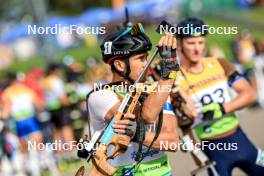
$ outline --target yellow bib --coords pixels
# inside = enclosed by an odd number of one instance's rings
[[[197,109],[199,115],[195,121],[195,123],[199,124],[199,121],[201,121],[202,115],[200,111],[202,106],[208,104],[215,102],[216,103],[221,103],[230,102],[231,98],[229,94],[229,89],[226,76],[224,71],[222,67],[216,58],[213,57],[203,58],[203,63],[204,69],[201,73],[195,74],[190,73],[183,69],[181,74],[181,72],[177,73],[179,74],[175,81],[176,89],[180,89],[186,91],[191,97]],[[204,125],[202,124],[195,127],[196,134],[200,139],[207,138],[222,134],[238,126],[238,121],[234,113],[229,113],[223,118],[209,125]]]

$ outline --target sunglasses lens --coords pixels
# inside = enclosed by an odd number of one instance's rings
[[[123,36],[129,33],[130,32],[132,36],[138,35],[142,33],[144,33],[144,29],[141,23],[136,23],[138,24],[134,24],[130,29],[130,27],[128,28],[124,31],[118,36],[116,38],[114,41],[116,41]]]

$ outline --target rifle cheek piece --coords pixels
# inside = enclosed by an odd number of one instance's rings
[[[172,102],[173,110],[177,118],[179,126],[182,127],[182,128],[191,126],[193,124],[196,113],[194,105],[191,101],[191,100],[186,93],[180,90],[176,92],[172,91],[171,96],[173,100]]]

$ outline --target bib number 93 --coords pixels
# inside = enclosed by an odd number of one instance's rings
[[[225,102],[224,92],[222,88],[219,88],[217,89],[210,94],[205,94],[201,97],[200,102],[204,105],[206,105],[214,102],[223,103]]]

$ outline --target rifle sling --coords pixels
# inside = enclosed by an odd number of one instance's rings
[[[161,130],[163,119],[163,115],[162,111],[161,111],[158,119],[156,131],[155,135],[151,143],[148,148],[146,155],[142,155],[142,151],[143,143],[145,139],[145,131],[144,122],[141,116],[140,117],[138,125],[139,125],[139,132],[138,142],[139,146],[136,157],[136,161],[137,163],[127,172],[129,172],[136,166],[140,164],[150,151],[151,148],[159,136]],[[91,94],[96,91],[100,90],[101,89],[97,87],[97,88],[92,90],[87,94],[86,99],[86,104],[87,112],[89,112],[88,105],[88,99]],[[120,81],[122,82],[115,82],[108,84],[106,84],[102,85],[103,88],[107,86],[118,85],[120,85],[124,82]],[[91,137],[91,131],[90,122],[90,118],[88,117],[89,135],[90,139]],[[142,104],[143,103],[145,99],[145,97],[141,99]]]
[[[115,82],[107,84],[105,84],[99,87],[96,87],[96,89],[93,89],[87,94],[86,99],[86,108],[88,116],[87,120],[88,124],[88,132],[89,138],[90,140],[92,136],[91,134],[91,130],[89,112],[88,103],[88,99],[93,92],[101,90],[99,89],[101,88],[105,89],[105,87],[108,87],[114,85],[121,85],[122,83],[122,81],[119,82]]]

